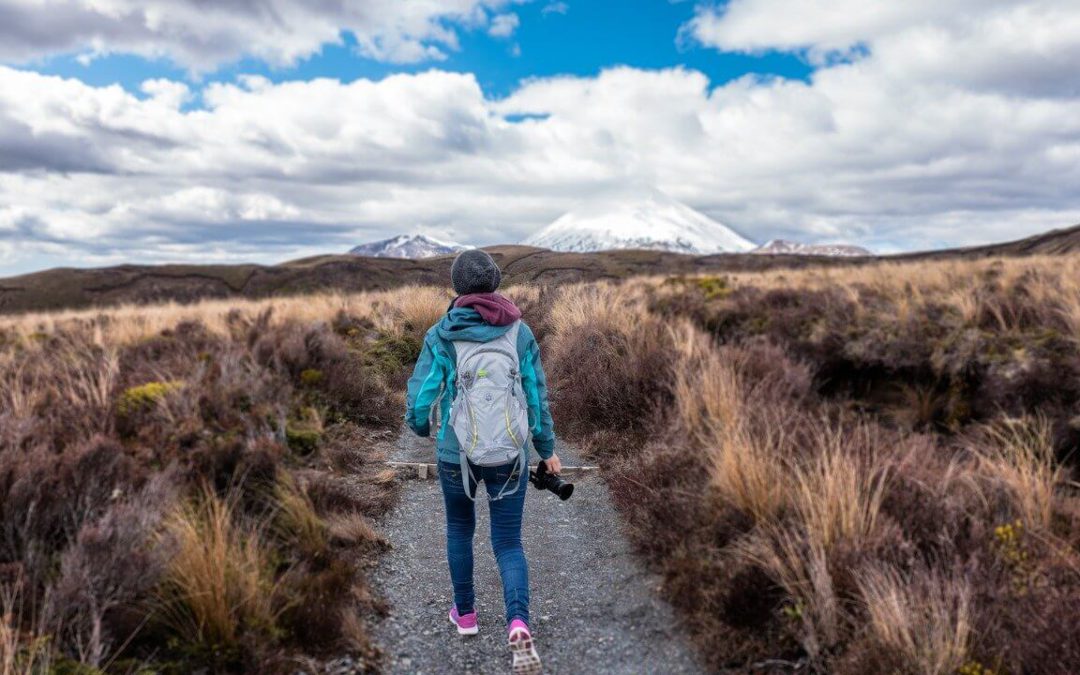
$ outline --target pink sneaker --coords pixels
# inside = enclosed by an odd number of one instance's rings
[[[477,615],[475,611],[464,615],[459,615],[455,604],[449,612],[449,620],[457,627],[457,632],[461,635],[474,635],[478,634]]]
[[[508,627],[509,643],[512,655],[512,671],[514,675],[539,675],[542,671],[540,658],[536,650],[527,624],[519,619],[514,619]]]

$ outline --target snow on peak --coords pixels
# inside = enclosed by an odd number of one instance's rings
[[[644,190],[630,194],[625,192],[592,200],[571,211],[527,239],[524,244],[559,251],[583,252],[616,249],[650,249],[692,254],[706,254],[728,252],[746,252],[756,248],[754,244],[719,222],[657,191]]]
[[[807,244],[778,239],[774,239],[764,245],[753,250],[752,253],[758,254],[828,256],[843,257],[873,256],[872,252],[859,246],[838,244]]]
[[[364,244],[351,249],[348,253],[359,256],[403,258],[415,259],[453,254],[472,247],[442,241],[420,234],[401,235],[388,239]]]

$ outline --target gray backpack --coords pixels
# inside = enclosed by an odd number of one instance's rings
[[[518,484],[508,493],[507,489],[527,468],[528,412],[522,385],[516,344],[520,326],[518,320],[502,336],[489,342],[454,341],[457,375],[457,392],[451,408],[449,422],[459,442],[462,479],[466,493],[471,499],[469,462],[481,466],[500,466],[516,460],[518,466],[493,501],[518,491]]]

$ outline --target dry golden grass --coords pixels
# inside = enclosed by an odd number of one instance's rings
[[[738,371],[738,365],[725,358],[712,346],[708,337],[684,320],[670,328],[675,349],[672,358],[677,362],[674,386],[676,413],[682,429],[702,444],[712,444],[716,438],[737,428],[743,416],[746,393]]]
[[[192,502],[176,508],[165,521],[164,538],[175,549],[169,563],[163,588],[158,599],[158,615],[167,626],[188,642],[214,648],[236,646],[245,630],[257,632],[268,630],[274,625],[274,604],[275,590],[273,566],[259,530],[236,523],[233,504],[216,496],[208,487]]]
[[[906,576],[887,566],[874,566],[861,571],[856,577],[863,605],[869,619],[869,627],[879,644],[890,651],[901,660],[908,671],[922,675],[944,675],[957,672],[966,662],[973,629],[971,613],[971,590],[967,581],[961,577],[932,570],[918,570]]]
[[[787,483],[791,492],[790,499],[803,534],[817,547],[827,550],[841,542],[857,545],[863,544],[872,536],[877,525],[887,481],[887,471],[877,466],[874,459],[857,456],[848,450],[855,435],[870,433],[866,428],[842,429],[824,422],[817,427],[814,439],[816,446],[809,460],[796,466]]]
[[[421,339],[429,328],[440,320],[446,312],[449,302],[453,296],[447,289],[432,287],[421,287],[413,286],[401,289],[395,293],[393,299],[385,302],[391,306],[383,311],[378,311],[376,323],[390,332],[402,332]]]
[[[714,442],[706,447],[710,463],[710,474],[711,484],[725,501],[760,523],[774,521],[791,503],[791,493],[788,484],[789,466],[774,449],[781,444],[782,429],[768,426],[763,433],[753,434],[742,425],[715,436]]]
[[[550,328],[556,341],[561,337],[573,333],[574,329],[586,326],[619,328],[627,333],[632,333],[639,322],[646,319],[648,313],[643,292],[645,281],[622,284],[603,282],[592,284],[577,284],[565,287],[552,308],[549,319]]]
[[[748,561],[766,570],[786,593],[788,601],[784,611],[786,616],[799,624],[798,637],[810,660],[817,662],[839,641],[844,609],[837,595],[829,569],[826,551],[817,543],[808,539],[804,534],[775,522],[763,524],[755,533],[736,542],[731,548],[731,555]]]
[[[351,545],[365,545],[369,544],[382,545],[386,543],[385,539],[362,513],[355,512],[331,515],[327,520],[327,530],[330,537],[335,541]]]
[[[1064,471],[1055,460],[1052,442],[1052,430],[1046,417],[1036,417],[1005,420],[985,428],[984,442],[970,447],[980,459],[982,472],[991,480],[1004,486],[1011,497],[1017,514],[1027,526],[1050,527],[1059,488],[1064,480]]]
[[[987,304],[979,289],[991,276],[1006,289],[1018,287],[1021,282],[1030,305],[1056,308],[1063,322],[1071,326],[1071,336],[1080,341],[1080,255],[1066,255],[974,260],[883,262],[855,267],[811,267],[795,270],[770,270],[759,272],[734,272],[725,275],[732,287],[751,287],[764,290],[787,289],[819,290],[840,288],[856,301],[866,292],[893,299],[898,320],[906,320],[930,298],[957,309],[968,324],[974,324],[984,312],[990,313],[1002,330],[1015,329],[1015,323],[997,306]]]
[[[317,514],[310,498],[288,472],[279,470],[277,479],[274,486],[272,504],[275,511],[273,519],[273,527],[275,534],[286,541],[293,542],[302,550],[315,554],[324,550],[327,544],[327,524]]]
[[[786,484],[790,468],[777,448],[783,446],[784,426],[780,420],[750,428],[750,414],[760,418],[769,412],[751,408],[747,401],[750,385],[744,381],[732,351],[722,353],[711,345],[709,338],[683,321],[671,329],[675,348],[674,415],[681,433],[703,450],[709,459],[711,484],[725,501],[761,523],[776,518],[790,502]]]
[[[213,334],[228,335],[228,315],[237,312],[253,316],[269,310],[275,321],[293,320],[308,323],[330,320],[341,311],[355,317],[367,317],[381,328],[392,331],[419,330],[422,334],[444,311],[453,294],[445,288],[408,286],[390,291],[351,293],[326,292],[278,298],[207,300],[189,304],[167,303],[152,305],[127,305],[104,309],[93,309],[0,316],[0,329],[7,329],[20,337],[25,348],[41,348],[43,342],[35,337],[54,334],[62,328],[80,325],[92,327],[100,345],[119,346],[138,342],[186,321],[201,321]],[[405,328],[406,324],[423,328]]]

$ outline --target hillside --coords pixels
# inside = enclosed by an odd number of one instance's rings
[[[255,298],[302,293],[325,289],[348,291],[387,289],[407,284],[445,284],[453,257],[443,256],[418,260],[362,257],[353,255],[327,255],[292,261],[276,265],[173,265],[151,266],[128,265],[91,269],[59,268],[0,280],[0,313],[167,301],[189,302],[204,298],[248,297]],[[921,259],[974,258],[994,256],[1053,255],[1080,251],[1080,225],[1012,242],[986,246],[868,258],[837,258],[791,255],[720,254],[696,256],[660,251],[620,250],[585,253],[567,253],[523,246],[498,246],[486,248],[504,269],[506,283],[554,282],[624,278],[644,274],[677,274],[795,268],[817,265],[857,265],[884,259],[906,260]]]
[[[902,260],[956,258],[976,258],[998,256],[1055,255],[1080,252],[1080,224],[1071,227],[1052,230],[1048,232],[1009,242],[970,247],[901,254],[892,257]]]
[[[0,313],[167,301],[189,302],[205,298],[249,297],[255,298],[302,293],[325,289],[352,291],[387,289],[407,284],[444,284],[449,277],[452,255],[417,260],[365,257],[350,255],[329,255],[308,258],[271,266],[251,265],[174,265],[148,266],[128,265],[106,268],[84,269],[59,268],[0,280]],[[522,246],[499,246],[487,248],[503,268],[507,283],[549,282],[608,279],[663,272],[678,273],[766,268],[785,265],[802,266],[808,260],[734,255],[694,256],[648,251],[608,251],[596,253],[563,253]]]

